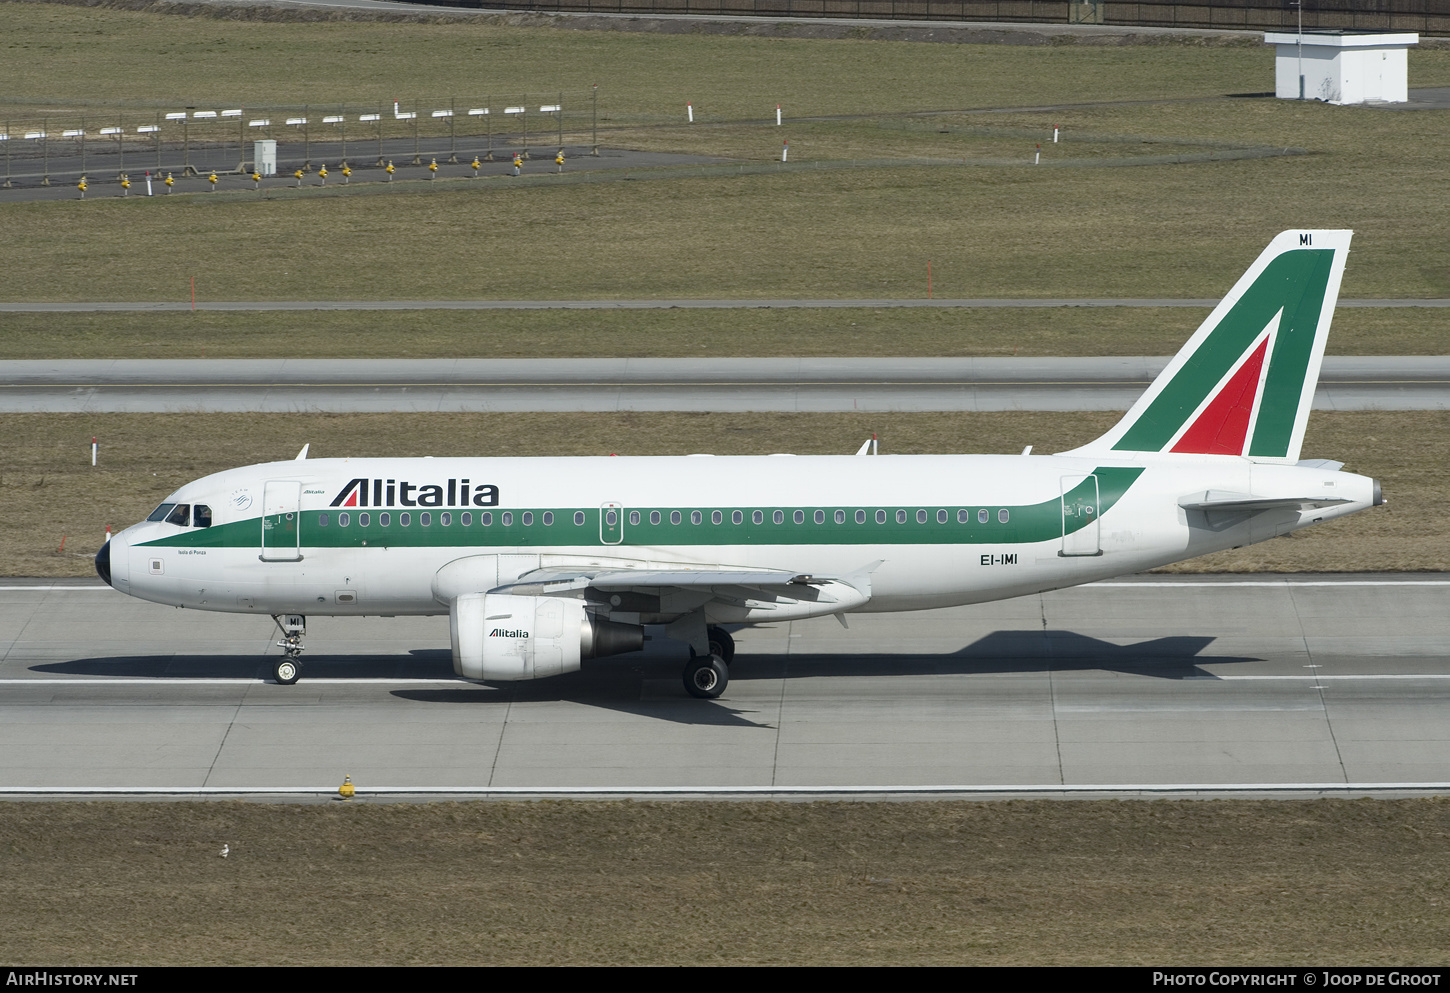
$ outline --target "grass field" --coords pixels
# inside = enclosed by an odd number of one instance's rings
[[[318,311],[4,314],[0,359],[97,358],[255,358],[262,357],[437,358],[706,356],[1026,356],[1171,355],[1183,345],[1207,312],[1185,308],[1125,308],[959,309],[764,308],[752,309],[440,311],[368,312]],[[1327,353],[1338,355],[1440,355],[1450,346],[1450,312],[1426,309],[1353,308],[1337,311]]]
[[[0,803],[0,958],[12,965],[707,965],[1445,965],[1447,958],[1450,803],[1440,800],[867,802],[863,803],[613,802],[270,805],[243,803]]]
[[[139,520],[177,486],[223,468],[290,458],[306,443],[313,457],[333,456],[682,454],[849,453],[871,432],[880,432],[883,453],[1018,452],[1029,443],[1040,453],[1065,450],[1097,436],[1117,419],[1115,414],[984,413],[875,415],[622,413],[604,414],[128,415],[0,415],[0,420],[0,576],[89,576],[107,524],[118,530]],[[1381,478],[1389,505],[1279,539],[1182,563],[1174,571],[1354,571],[1450,569],[1450,525],[1437,510],[1450,479],[1450,412],[1316,413],[1310,419],[1304,455],[1345,460],[1347,470]],[[100,437],[100,467],[89,467],[90,437]]]
[[[1061,75],[1074,75],[1083,101],[1197,95],[1230,74],[1238,82],[1229,91],[1272,89],[1272,56],[1268,49],[1183,46],[1175,56],[1178,72],[1160,73],[1161,61],[1137,48],[1074,49],[1054,46],[1029,49],[860,41],[839,42],[601,31],[560,31],[496,21],[407,24],[370,22],[298,23],[194,17],[47,4],[7,3],[7,103],[31,106],[224,103],[245,106],[391,102],[398,99],[589,91],[597,83],[606,115],[683,117],[686,100],[693,100],[700,121],[766,118],[779,102],[798,115],[1034,104],[1059,101]],[[1450,71],[1426,66],[1415,78],[1447,78]]]
[[[921,296],[928,260],[940,296],[1219,296],[1275,232],[1292,226],[1354,227],[1358,233],[1343,293],[1360,297],[1450,295],[1442,169],[1450,144],[1440,111],[1404,113],[1222,96],[1268,87],[1272,53],[1256,47],[1026,48],[553,31],[492,25],[266,24],[8,3],[12,100],[102,101],[137,92],[150,100],[212,101],[386,99],[430,81],[439,94],[476,79],[485,93],[506,80],[524,90],[578,90],[598,81],[629,145],[771,158],[787,136],[801,161],[910,154],[963,159],[1020,147],[1023,162],[1054,123],[1064,127],[1063,156],[1210,143],[1296,146],[1311,154],[1284,158],[1104,169],[900,168],[572,185],[490,182],[358,184],[345,195],[236,194],[5,204],[0,296],[10,300],[179,299],[194,275],[210,299]],[[1072,103],[1051,112],[904,118],[907,111]],[[1412,52],[1414,85],[1450,80],[1450,51]],[[853,113],[858,119],[744,124],[780,102],[781,90],[796,117]],[[700,107],[701,128],[638,126],[677,115],[686,98]],[[1081,106],[1136,96],[1177,102]]]

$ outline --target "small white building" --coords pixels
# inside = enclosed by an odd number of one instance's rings
[[[1277,98],[1322,100],[1336,105],[1375,102],[1406,102],[1408,98],[1407,49],[1418,42],[1418,33],[1303,32],[1302,36],[1294,33],[1265,33],[1265,43],[1276,45],[1275,94]]]
[[[277,156],[276,149],[277,143],[275,139],[266,139],[254,141],[254,170],[261,176],[275,176],[277,167]]]

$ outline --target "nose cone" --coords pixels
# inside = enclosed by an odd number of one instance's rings
[[[97,573],[101,579],[109,585],[112,585],[111,574],[111,542],[107,541],[98,552],[94,560]]]

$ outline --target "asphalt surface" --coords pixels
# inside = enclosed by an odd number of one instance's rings
[[[1162,357],[1076,358],[931,358],[847,358],[347,360],[13,360],[0,365],[0,413],[110,412],[613,411],[791,411],[1124,410],[1132,404],[1169,360]],[[1315,409],[1450,409],[1450,356],[1364,357],[1325,357]]]
[[[136,601],[94,584],[7,580],[0,591],[0,793],[99,790],[330,792],[349,774],[363,792],[388,787],[401,793],[519,791],[837,792],[889,795],[903,791],[1044,793],[1409,790],[1416,787],[1450,791],[1450,665],[1446,658],[1450,575],[1406,576],[1249,576],[1132,578],[993,604],[908,614],[852,616],[848,631],[829,618],[740,631],[730,687],[719,701],[694,700],[680,687],[681,645],[650,641],[648,654],[597,662],[581,673],[538,682],[488,687],[453,680],[446,618],[311,619],[303,681],[289,688],[268,681],[276,636],[269,618],[181,611]]]

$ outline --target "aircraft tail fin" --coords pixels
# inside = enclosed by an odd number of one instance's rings
[[[1278,234],[1127,414],[1108,433],[1068,455],[1159,453],[1241,456],[1255,461],[1292,463],[1298,460],[1352,235],[1348,230],[1293,230]]]

